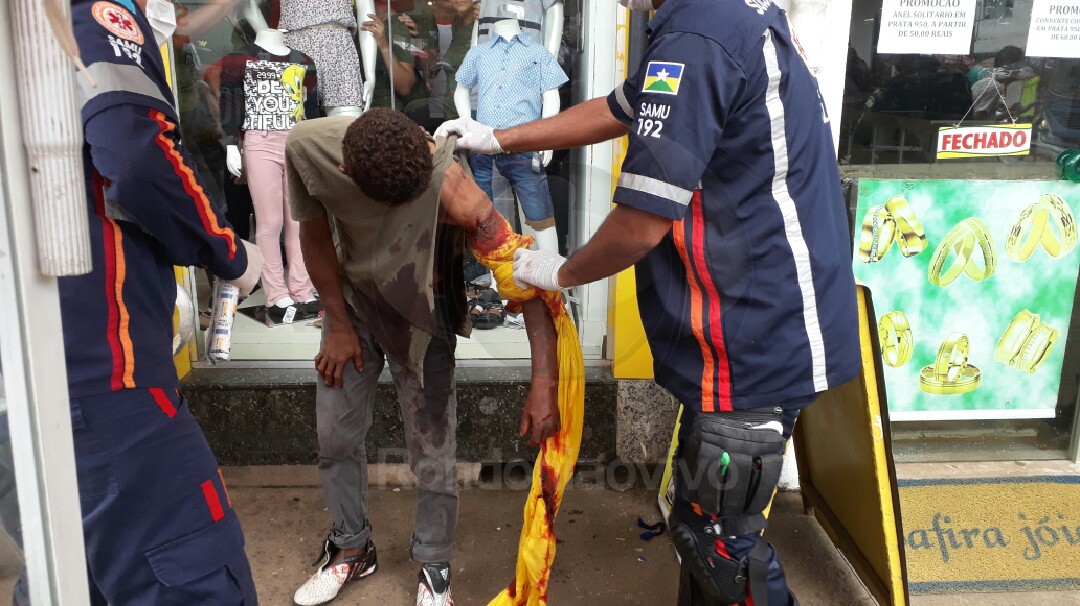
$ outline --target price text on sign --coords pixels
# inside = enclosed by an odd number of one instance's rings
[[[1033,0],[1026,55],[1034,57],[1049,57],[1076,58],[1080,57],[1080,0]]]
[[[939,130],[937,159],[943,159],[1017,155],[1027,155],[1030,151],[1032,124],[1019,124],[1017,125],[943,127]]]
[[[976,8],[976,0],[883,0],[878,48],[878,53],[901,54],[965,54],[969,52]]]

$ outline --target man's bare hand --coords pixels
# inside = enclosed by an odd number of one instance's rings
[[[327,334],[315,359],[316,368],[320,377],[328,387],[341,388],[343,384],[343,376],[345,365],[351,361],[358,373],[363,370],[362,351],[358,335],[351,325],[343,329],[330,329]]]
[[[534,381],[524,405],[519,433],[523,437],[529,437],[529,445],[537,445],[554,435],[560,429],[560,412],[558,406],[558,383],[551,381]]]

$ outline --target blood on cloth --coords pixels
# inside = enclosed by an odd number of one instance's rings
[[[512,266],[514,252],[519,248],[528,248],[533,242],[532,238],[514,233],[504,219],[501,226],[493,226],[493,235],[473,242],[472,250],[477,260],[493,271],[499,293],[515,306],[539,296],[547,306],[556,327],[559,377],[558,400],[561,421],[559,431],[543,443],[534,470],[532,487],[524,508],[524,522],[519,542],[515,577],[506,588],[490,602],[488,606],[546,606],[548,581],[556,549],[555,521],[565,488],[575,468],[581,442],[584,407],[584,365],[576,328],[564,306],[562,294],[533,288],[522,289],[513,281]]]

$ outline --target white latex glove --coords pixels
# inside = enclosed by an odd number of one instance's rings
[[[231,174],[236,177],[241,177],[243,172],[243,167],[242,154],[238,146],[234,145],[228,145],[227,148],[226,167]]]
[[[503,149],[495,137],[493,128],[478,122],[468,117],[463,117],[443,123],[435,132],[435,137],[445,137],[452,134],[460,136],[456,143],[456,150],[468,150],[483,154],[496,154],[505,153]]]
[[[555,291],[562,290],[558,280],[558,273],[562,266],[566,263],[567,259],[555,252],[544,250],[519,249],[515,251],[513,263],[513,277],[517,285],[523,288],[530,285],[544,290]]]
[[[247,253],[248,265],[243,275],[238,278],[228,281],[227,283],[237,286],[240,292],[240,297],[245,297],[249,295],[259,281],[264,263],[264,258],[257,246],[245,240],[241,240]]]
[[[545,167],[547,167],[551,161],[553,156],[553,151],[548,150],[546,151],[536,152],[539,154],[541,163]]]

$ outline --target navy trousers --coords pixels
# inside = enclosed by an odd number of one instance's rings
[[[233,510],[216,461],[200,427],[175,389],[129,389],[97,396],[74,399],[70,402],[91,596],[93,605],[218,606],[250,606],[258,604],[239,519]]]

